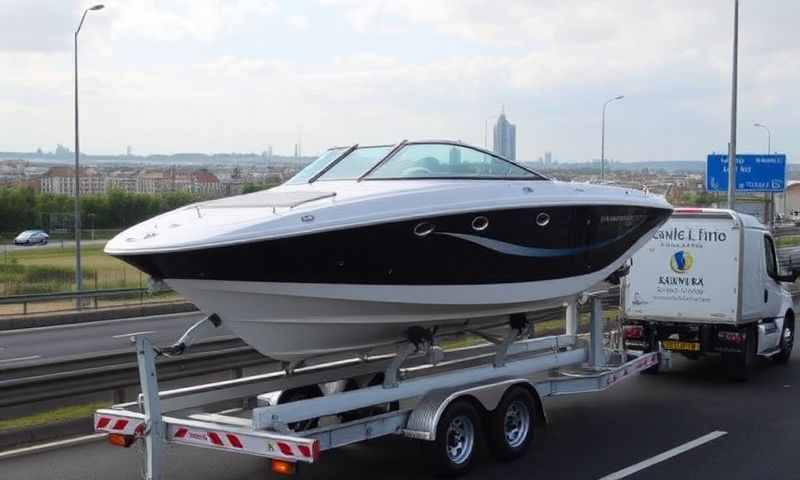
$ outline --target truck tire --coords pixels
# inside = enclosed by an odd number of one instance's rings
[[[732,380],[744,382],[750,379],[755,364],[757,349],[757,329],[752,326],[745,329],[746,334],[745,347],[742,352],[727,352],[722,355],[728,377]]]
[[[787,364],[791,356],[794,344],[795,321],[793,314],[787,314],[785,318],[780,343],[780,352],[772,358],[773,362],[777,364]]]
[[[464,399],[458,399],[449,405],[439,419],[436,429],[436,439],[432,442],[423,442],[424,451],[430,464],[438,475],[452,477],[465,474],[472,468],[481,438],[481,425],[480,418],[476,409],[470,402]]]
[[[488,420],[488,429],[487,436],[488,444],[494,457],[501,461],[508,461],[516,459],[524,455],[534,435],[534,429],[537,424],[536,418],[538,410],[536,400],[529,390],[519,386],[513,386],[506,392],[497,407],[491,414]]]

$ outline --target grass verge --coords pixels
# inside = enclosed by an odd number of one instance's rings
[[[39,413],[32,415],[4,420],[0,420],[0,432],[15,430],[28,429],[40,426],[91,417],[97,409],[109,407],[111,404],[108,402],[95,402],[93,403],[63,407],[51,411]]]

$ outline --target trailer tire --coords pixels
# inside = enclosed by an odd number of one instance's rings
[[[537,405],[536,400],[529,390],[519,386],[513,386],[505,393],[501,401],[489,417],[489,426],[487,436],[488,444],[494,457],[500,461],[509,461],[517,459],[525,454],[533,438],[536,425]]]
[[[780,352],[773,357],[773,362],[777,364],[787,364],[791,356],[794,344],[795,324],[794,315],[788,312],[785,317],[783,328],[781,333],[780,348]]]
[[[753,370],[756,358],[757,348],[757,329],[751,326],[745,329],[746,334],[745,347],[743,352],[730,352],[722,354],[728,376],[731,380],[743,382],[749,380]]]
[[[452,477],[459,476],[465,474],[472,468],[481,438],[481,427],[480,418],[475,407],[467,399],[458,399],[451,403],[441,416],[437,424],[435,442],[423,442],[423,448],[429,462],[438,475]]]
[[[282,404],[324,396],[319,387],[315,386],[309,386],[289,390],[283,393],[279,399],[278,404]],[[287,425],[289,429],[295,432],[299,432],[312,429],[318,426],[319,418],[312,418],[310,419],[303,420],[296,422],[292,422]]]

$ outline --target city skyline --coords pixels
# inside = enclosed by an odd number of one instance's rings
[[[483,119],[502,103],[524,133],[517,138],[518,158],[534,161],[548,150],[569,161],[596,158],[599,154],[600,107],[607,96],[624,92],[627,102],[607,114],[607,157],[620,161],[703,159],[708,152],[726,150],[730,92],[731,2],[725,0],[653,2],[530,2],[509,0],[502,10],[481,2],[456,3],[444,0],[432,8],[420,0],[384,5],[346,0],[278,2],[248,0],[177,2],[112,2],[88,18],[81,35],[81,72],[82,150],[106,154],[118,153],[131,144],[137,153],[262,151],[272,144],[276,151],[290,155],[302,136],[303,151],[310,156],[329,146],[352,143],[393,143],[402,138],[459,138],[476,145],[483,144]],[[30,151],[71,138],[72,34],[84,4],[78,1],[10,0],[0,6],[9,27],[0,32],[0,67],[7,73],[0,81],[7,100],[0,105],[1,151]],[[766,149],[765,133],[752,123],[767,123],[773,132],[774,149],[786,153],[791,162],[800,152],[800,139],[793,135],[799,120],[800,45],[793,38],[800,7],[796,2],[742,3],[740,40],[739,151],[760,152]]]

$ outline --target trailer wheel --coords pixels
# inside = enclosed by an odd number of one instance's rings
[[[508,461],[516,459],[525,454],[534,434],[535,420],[537,411],[535,398],[527,389],[517,386],[508,390],[497,407],[492,413],[489,419],[488,444],[495,458],[501,461]]]
[[[322,396],[322,393],[318,387],[314,386],[312,387],[302,387],[284,392],[279,399],[278,404],[282,404],[315,398]],[[295,432],[298,432],[312,429],[317,427],[319,419],[317,417],[296,422],[292,422],[287,425],[289,429]]]
[[[750,377],[754,368],[757,350],[757,328],[749,327],[745,330],[746,336],[744,352],[729,352],[723,354],[723,359],[727,372],[728,377],[732,380],[737,381],[747,381]]]
[[[788,313],[785,318],[780,343],[780,352],[773,357],[773,362],[777,364],[787,364],[791,356],[794,344],[795,321],[794,316]]]
[[[481,436],[479,416],[474,406],[466,400],[460,399],[450,404],[440,418],[437,425],[435,441],[422,443],[428,459],[439,475],[448,476],[457,476],[467,473],[472,467]]]

